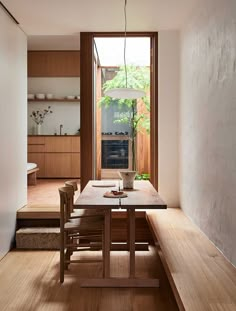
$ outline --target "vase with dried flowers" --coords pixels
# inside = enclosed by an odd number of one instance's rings
[[[52,113],[53,111],[51,110],[51,106],[48,106],[48,108],[43,110],[33,110],[30,116],[36,124],[37,125],[36,129],[37,133],[37,135],[40,135],[41,133],[41,125],[43,124],[44,120],[44,119],[47,115]]]

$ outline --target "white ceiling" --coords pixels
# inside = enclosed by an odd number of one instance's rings
[[[80,32],[91,31],[124,31],[124,16],[123,14],[124,0],[3,0],[2,2],[19,22],[21,27],[28,36],[50,36],[54,35],[59,36],[71,36],[72,42],[72,46],[77,45],[75,42]],[[191,14],[198,0],[127,0],[127,31],[154,31],[172,29],[179,29]],[[60,37],[56,37],[55,40],[57,42]]]

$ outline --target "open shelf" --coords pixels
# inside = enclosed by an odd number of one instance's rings
[[[52,99],[28,99],[28,102],[80,102],[80,99],[75,99],[59,98],[54,98]]]

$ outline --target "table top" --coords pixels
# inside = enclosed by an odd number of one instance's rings
[[[120,208],[148,209],[166,209],[167,207],[166,203],[161,199],[158,193],[149,181],[134,181],[134,190],[123,190],[127,193],[128,197],[119,199],[120,198],[107,198],[103,197],[104,193],[108,191],[114,190],[118,190],[119,182],[122,190],[122,181],[114,180],[111,181],[103,180],[100,181],[90,180],[79,196],[75,202],[75,204],[80,208],[97,208],[113,208],[111,209]],[[117,185],[114,187],[95,187],[92,185],[98,185],[99,183],[102,185],[108,183],[112,183]]]

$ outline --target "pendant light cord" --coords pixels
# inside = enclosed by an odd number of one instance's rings
[[[127,0],[124,0],[124,18],[125,22],[124,39],[124,56],[123,54],[124,60],[125,82],[126,86],[127,87],[121,87],[108,89],[105,93],[105,95],[113,98],[120,99],[130,99],[134,100],[145,96],[145,92],[141,90],[135,89],[130,87],[129,89],[128,84],[128,75],[127,71],[126,54],[127,25],[127,13],[126,15]]]
[[[125,74],[126,84],[126,88],[128,87],[127,84],[127,71],[126,56],[126,39],[127,33],[126,35],[127,29],[127,19],[126,12],[127,0],[125,0],[124,8],[124,12],[125,26],[125,30],[124,45],[124,64]]]

